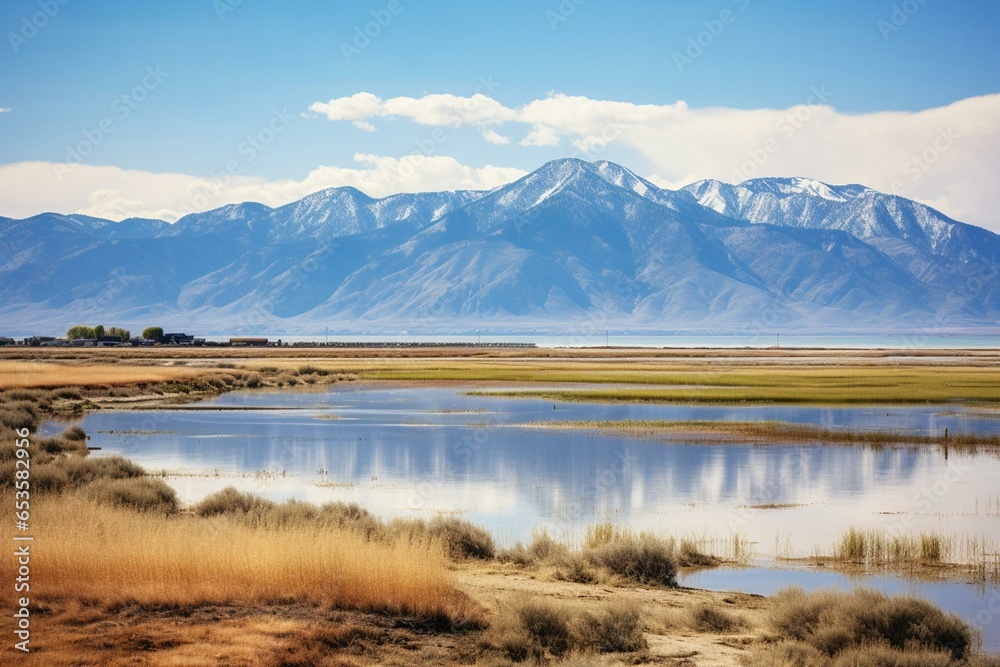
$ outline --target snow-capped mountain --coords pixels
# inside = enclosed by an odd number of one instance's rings
[[[207,333],[251,332],[310,333],[321,327],[357,332],[491,330],[568,332],[594,326],[624,330],[770,331],[794,327],[816,330],[910,329],[996,326],[1000,314],[1000,236],[956,221],[926,206],[858,185],[834,186],[807,179],[757,179],[734,185],[706,180],[676,191],[662,189],[617,164],[566,159],[552,162],[514,182],[490,191],[402,194],[375,200],[352,188],[327,189],[277,209],[246,202],[186,216],[174,224],[133,218],[119,223],[78,215],[45,214],[22,220],[0,219],[0,334],[64,329],[69,324],[98,321],[135,327],[157,324]]]

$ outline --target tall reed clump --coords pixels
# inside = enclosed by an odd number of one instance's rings
[[[37,587],[46,596],[95,600],[110,607],[132,603],[147,605],[194,605],[214,603],[273,603],[310,601],[334,607],[410,615],[465,625],[481,624],[480,610],[456,590],[444,554],[434,542],[374,542],[353,531],[315,525],[306,521],[290,521],[279,529],[253,525],[224,516],[206,517],[141,513],[99,504],[79,494],[66,494],[38,501],[35,513],[39,544],[45,544],[45,567],[38,570]]]
[[[922,533],[918,535],[891,535],[876,529],[859,529],[851,527],[841,537],[834,551],[836,560],[875,566],[944,562],[949,556],[953,546],[951,541],[939,535],[931,533]]]

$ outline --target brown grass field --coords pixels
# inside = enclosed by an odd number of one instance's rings
[[[142,383],[182,382],[196,377],[205,371],[184,367],[138,366],[124,364],[96,363],[75,364],[55,362],[32,362],[4,360],[0,363],[0,389],[17,388],[30,389],[43,388],[97,386],[124,386]]]

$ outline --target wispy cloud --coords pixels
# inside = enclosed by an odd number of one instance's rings
[[[486,142],[497,145],[507,145],[511,143],[510,138],[500,134],[490,129],[484,129],[482,133],[483,138]]]
[[[11,110],[13,109],[9,108],[0,107],[0,113],[5,113],[13,111]]]

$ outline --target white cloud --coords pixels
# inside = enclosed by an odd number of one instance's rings
[[[351,123],[356,128],[368,132],[375,132],[376,128],[373,124],[360,120],[356,120]]]
[[[482,133],[483,138],[486,142],[497,145],[506,145],[510,144],[510,138],[502,135],[490,129],[484,129]]]
[[[233,176],[226,182],[196,176],[129,170],[111,166],[69,165],[43,162],[24,162],[0,166],[0,215],[22,218],[48,211],[79,213],[116,220],[134,216],[174,220],[186,213],[211,209],[229,203],[255,201],[274,206],[286,204],[314,192],[330,187],[353,186],[376,198],[396,193],[456,189],[490,189],[521,177],[526,173],[520,169],[491,166],[475,167],[464,165],[450,157],[413,155],[399,158],[356,154],[354,167],[320,166],[301,180],[266,181],[257,177]]]
[[[558,146],[560,142],[559,136],[556,130],[550,126],[542,125],[535,125],[527,135],[520,141],[520,145],[525,146],[532,146],[547,147]]]
[[[346,121],[363,120],[375,116],[383,103],[381,99],[373,94],[365,92],[359,92],[352,96],[335,99],[325,103],[318,102],[311,105],[308,110],[326,115],[328,119],[335,121]]]
[[[456,127],[465,124],[485,125],[514,120],[514,112],[488,96],[478,93],[470,97],[462,97],[449,94],[431,94],[419,98],[407,97],[397,97],[384,100],[370,93],[360,92],[351,96],[332,99],[327,102],[318,102],[310,105],[309,110],[321,114],[334,121],[358,121],[378,117],[395,117],[406,118],[423,125]]]
[[[733,182],[761,176],[804,176],[832,183],[859,183],[928,203],[958,219],[1000,231],[1000,190],[992,181],[1000,166],[1000,94],[970,98],[942,107],[912,112],[841,113],[830,105],[837,95],[821,86],[802,91],[802,103],[786,109],[691,108],[683,102],[661,105],[639,104],[554,94],[511,109],[481,94],[470,98],[441,95],[387,100],[371,110],[372,115],[405,117],[417,123],[435,125],[516,123],[531,126],[519,145],[557,147],[564,138],[578,151],[588,156],[602,155],[611,143],[632,152],[667,184],[684,184],[707,177]],[[352,97],[330,102],[337,105]]]
[[[478,93],[470,97],[461,97],[448,94],[432,94],[420,98],[404,97],[396,97],[385,101],[378,115],[393,116],[408,118],[422,125],[441,126],[458,126],[464,124],[480,125],[498,123],[514,119],[513,112],[488,96]]]
[[[10,108],[0,108],[0,113],[7,113],[12,111],[12,109]]]

